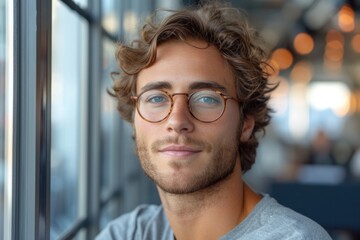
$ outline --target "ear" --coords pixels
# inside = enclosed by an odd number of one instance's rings
[[[241,142],[245,142],[248,141],[253,131],[253,130],[255,123],[254,118],[251,116],[247,117],[246,118],[244,121],[241,134],[240,139]]]

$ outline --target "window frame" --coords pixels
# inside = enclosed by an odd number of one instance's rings
[[[13,194],[15,210],[12,239],[27,239],[32,240],[49,238],[49,222],[50,158],[50,119],[51,101],[50,97],[51,77],[51,20],[51,1],[41,0],[30,0],[25,2],[19,1],[14,1],[14,15],[15,19],[14,30],[14,100],[14,140],[14,163],[13,167],[14,179],[14,190]]]
[[[13,202],[14,182],[13,174],[14,158],[14,146],[13,142],[14,138],[14,126],[13,122],[14,110],[14,69],[14,41],[13,43],[14,35],[14,1],[7,1],[5,8],[5,23],[6,21],[5,38],[6,49],[5,58],[5,85],[6,89],[5,102],[5,115],[7,126],[5,130],[4,145],[4,166],[5,170],[4,179],[4,205],[3,203],[4,211],[3,220],[4,224],[3,229],[3,239],[12,239],[14,223],[14,217],[15,210]]]

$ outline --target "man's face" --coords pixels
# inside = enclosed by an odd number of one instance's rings
[[[157,185],[163,191],[176,194],[192,193],[209,187],[225,179],[232,174],[235,166],[240,163],[237,149],[240,139],[247,138],[252,129],[248,129],[245,134],[240,131],[241,121],[237,101],[228,100],[225,111],[221,118],[214,122],[204,123],[197,120],[190,114],[187,104],[187,98],[183,95],[175,95],[174,100],[174,105],[171,113],[167,119],[157,123],[150,123],[141,118],[136,111],[134,123],[137,151],[143,170]],[[170,93],[190,93],[199,89],[218,87],[227,95],[236,98],[234,77],[229,67],[216,48],[212,46],[205,48],[206,43],[199,41],[190,41],[186,43],[179,41],[171,41],[158,46],[156,62],[152,66],[141,71],[137,80],[137,94],[142,93],[147,88],[164,90]],[[202,48],[196,48],[194,45]]]

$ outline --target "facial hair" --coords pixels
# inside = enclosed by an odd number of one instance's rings
[[[144,172],[159,188],[165,192],[173,194],[189,194],[206,189],[209,189],[226,180],[233,172],[236,164],[238,153],[239,134],[236,134],[235,139],[228,139],[222,142],[218,146],[214,146],[204,141],[192,138],[182,136],[177,138],[168,138],[156,141],[148,147],[145,142],[140,138],[136,136],[136,150]],[[155,158],[156,153],[163,146],[169,145],[172,144],[181,144],[189,146],[193,146],[200,148],[210,156],[206,161],[204,168],[185,179],[180,176],[175,177],[167,175],[161,174],[156,163],[159,159]],[[171,162],[171,167],[175,169],[180,169],[184,166],[182,160]],[[194,159],[196,162],[198,159]]]

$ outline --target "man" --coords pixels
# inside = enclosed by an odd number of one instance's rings
[[[113,221],[96,239],[103,239],[199,239],[241,239],[245,240],[268,239],[330,239],[329,235],[315,222],[291,210],[280,205],[268,195],[261,195],[250,189],[242,179],[243,173],[250,169],[255,160],[256,148],[258,144],[255,134],[260,131],[269,123],[268,93],[275,87],[268,84],[266,71],[265,56],[255,32],[249,28],[239,12],[227,6],[212,2],[196,8],[175,12],[158,24],[151,21],[143,26],[141,39],[130,46],[119,44],[116,55],[122,71],[120,77],[114,84],[114,94],[118,100],[118,108],[123,118],[133,124],[136,143],[136,149],[144,172],[155,182],[163,206],[140,206],[132,212]]]

